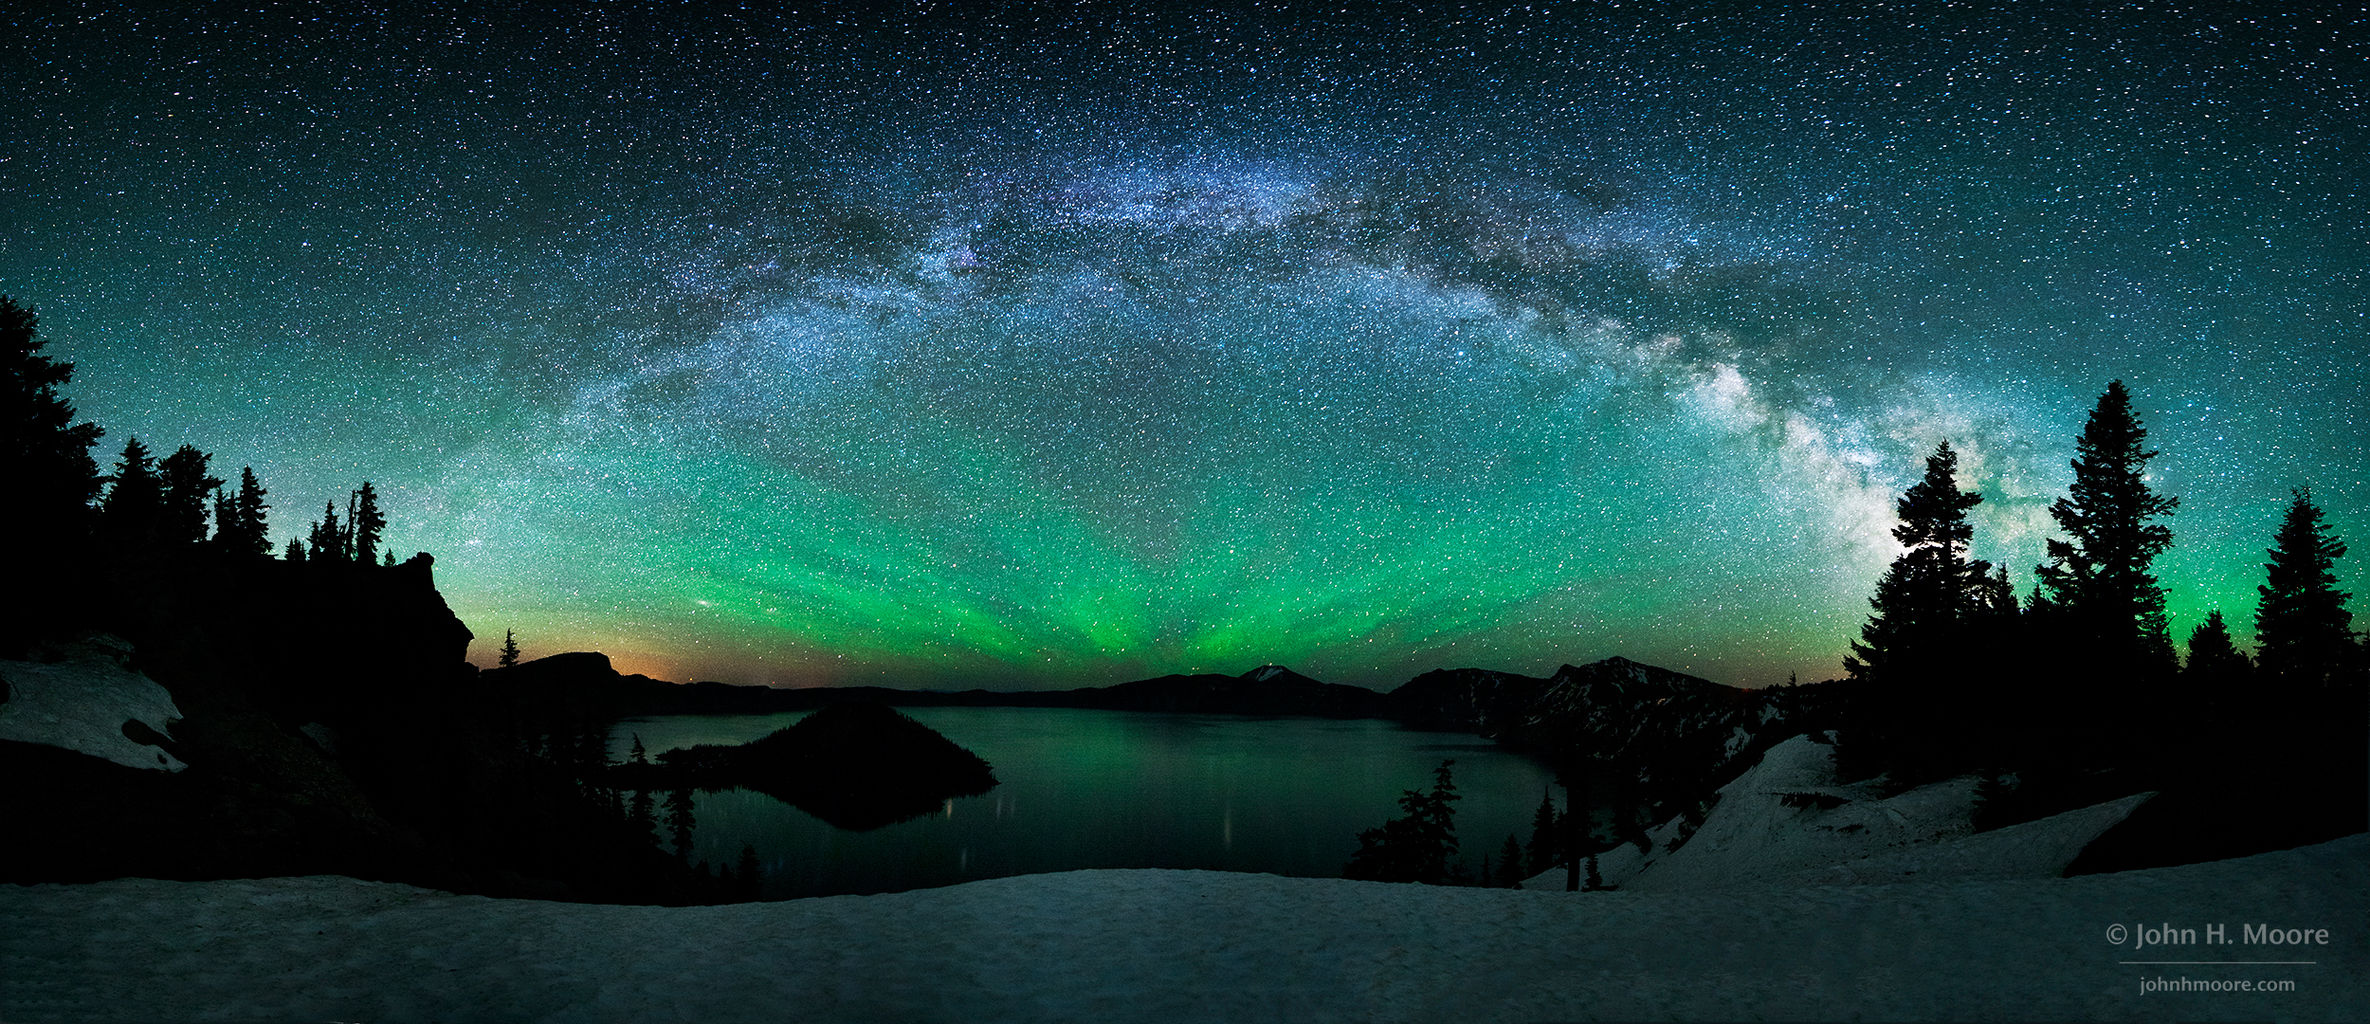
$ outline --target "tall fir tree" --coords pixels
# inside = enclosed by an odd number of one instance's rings
[[[2330,534],[2319,509],[2312,501],[2309,488],[2296,490],[2270,550],[2265,583],[2258,587],[2259,601],[2255,622],[2258,645],[2258,666],[2265,677],[2291,685],[2322,686],[2341,676],[2352,665],[2357,651],[2351,628],[2351,614],[2344,606],[2349,595],[2337,589],[2333,563],[2346,554],[2346,546]]]
[[[365,481],[350,499],[347,527],[351,535],[351,559],[360,564],[372,564],[377,561],[378,549],[386,521],[378,506],[376,493],[371,482]]]
[[[2164,674],[2175,665],[2161,590],[2151,570],[2152,560],[2172,545],[2172,530],[2155,521],[2173,514],[2179,499],[2156,494],[2147,481],[2146,463],[2158,454],[2143,447],[2147,432],[2132,410],[2129,392],[2116,380],[2103,393],[2078,439],[2070,493],[2050,506],[2050,515],[2070,537],[2046,541],[2049,561],[2035,568],[2055,610],[2075,633],[2073,639],[2099,659]]]
[[[12,537],[46,543],[61,540],[56,534],[86,529],[91,504],[101,491],[100,468],[90,452],[104,432],[94,423],[75,424],[76,410],[57,391],[71,380],[75,364],[53,360],[39,354],[46,343],[39,338],[37,316],[8,297],[0,296],[0,389],[0,461],[0,478],[9,481],[13,497],[0,505],[13,522]]]
[[[238,530],[238,517],[230,494],[218,486],[211,495],[213,514],[214,533],[211,542],[218,549],[229,551],[232,537]]]
[[[1534,874],[1548,870],[1558,862],[1558,838],[1560,831],[1559,818],[1550,789],[1543,789],[1542,799],[1534,814],[1532,836],[1527,850],[1529,871]]]
[[[86,603],[73,592],[84,585],[84,575],[72,566],[73,559],[84,557],[95,516],[92,504],[103,487],[98,464],[91,452],[104,432],[94,423],[75,423],[76,410],[57,390],[70,382],[75,365],[43,356],[36,315],[10,298],[0,295],[0,480],[6,481],[7,496],[0,500],[0,534],[12,548],[12,579],[26,609],[0,619],[0,648],[15,649],[21,640],[66,624]]]
[[[520,651],[516,643],[514,630],[506,630],[505,640],[499,656],[498,667],[505,668],[514,667],[519,663]]]
[[[225,483],[208,472],[211,455],[185,443],[158,464],[158,472],[163,489],[163,518],[161,524],[161,540],[174,545],[192,545],[202,542],[206,536],[208,499]]]
[[[114,548],[144,550],[152,548],[162,536],[165,511],[163,486],[149,451],[137,438],[128,438],[100,506],[100,527]]]
[[[267,514],[271,506],[263,500],[269,492],[261,486],[251,467],[243,467],[238,492],[229,504],[232,514],[231,529],[225,532],[225,548],[237,554],[267,557],[271,551]]]
[[[332,501],[325,504],[323,518],[312,526],[308,540],[308,555],[312,562],[345,562],[350,560],[350,539],[347,531],[338,518]]]
[[[1945,440],[1926,461],[1926,475],[1895,502],[1899,523],[1891,533],[1907,548],[1879,579],[1870,617],[1844,666],[1853,678],[1897,679],[1918,674],[1960,653],[1969,623],[1996,607],[2004,576],[1996,584],[1989,562],[1967,558],[1973,532],[1966,513],[1984,500],[1980,494],[1959,489],[1955,478],[1957,455]]]

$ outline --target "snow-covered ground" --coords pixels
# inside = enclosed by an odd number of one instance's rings
[[[102,636],[72,644],[58,662],[0,661],[0,678],[8,684],[8,700],[0,703],[0,738],[78,750],[128,767],[178,771],[186,765],[157,747],[133,741],[124,732],[126,721],[136,721],[169,738],[169,724],[182,715],[162,685],[126,667],[131,647],[121,640]]]
[[[142,880],[0,888],[0,1020],[974,1021],[1783,1019],[2209,1019],[2361,1020],[2370,1007],[2370,835],[2228,862],[2074,878],[1803,886],[1715,893],[1564,893],[1461,889],[1187,871],[1088,871],[983,881],[939,890],[704,908],[619,907],[461,897],[403,886],[324,877],[185,883]],[[2198,930],[2221,923],[2233,944],[2139,949],[2109,942],[2110,929],[2169,924]],[[2293,983],[2293,991],[2143,993],[2144,978]],[[2328,930],[2326,946],[2238,946],[2246,923]],[[2311,960],[2281,966],[2129,966],[2133,960]]]
[[[1971,827],[1976,779],[1964,776],[1885,797],[1864,785],[1840,785],[1834,777],[1833,747],[1798,736],[1773,746],[1756,765],[1725,786],[1700,828],[1671,850],[1682,829],[1676,819],[1650,831],[1651,851],[1642,855],[1634,845],[1621,845],[1599,856],[1599,877],[1608,885],[1637,892],[1672,892],[1814,884],[1848,884],[1945,879],[2058,877],[2088,844],[2127,816],[2152,794],[2139,794],[1980,834]],[[1559,869],[1525,882],[1526,888],[1561,889],[1566,881]]]

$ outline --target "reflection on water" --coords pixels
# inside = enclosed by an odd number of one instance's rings
[[[939,813],[860,833],[837,829],[769,796],[742,790],[698,794],[693,857],[718,865],[734,864],[744,843],[754,845],[767,871],[768,898],[904,890],[992,877],[1087,868],[1197,868],[1335,878],[1357,845],[1356,833],[1398,815],[1401,790],[1426,787],[1440,758],[1456,759],[1457,831],[1471,867],[1512,833],[1527,840],[1531,814],[1551,777],[1542,767],[1472,736],[1407,730],[1387,722],[1018,708],[907,708],[899,710],[990,761],[1001,784],[985,795],[947,800]],[[626,721],[612,737],[612,755],[622,758],[637,733],[651,753],[697,743],[742,743],[796,722],[803,712],[776,715],[678,716]]]

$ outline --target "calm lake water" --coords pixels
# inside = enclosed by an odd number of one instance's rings
[[[1357,833],[1398,815],[1397,798],[1405,789],[1428,789],[1439,760],[1455,759],[1456,830],[1469,866],[1496,856],[1509,833],[1527,842],[1532,814],[1552,778],[1543,766],[1467,734],[1414,731],[1386,722],[1021,708],[899,708],[992,763],[1000,784],[986,795],[952,800],[937,814],[865,832],[844,831],[764,794],[739,790],[698,794],[693,857],[730,866],[751,843],[767,869],[767,898],[906,890],[994,877],[1089,868],[1197,868],[1334,878],[1357,847]],[[675,716],[627,720],[612,734],[612,753],[622,759],[637,733],[651,754],[696,743],[744,743],[796,722],[802,713],[738,716]]]

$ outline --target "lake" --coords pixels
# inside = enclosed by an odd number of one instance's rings
[[[736,863],[744,844],[754,845],[766,870],[766,898],[897,891],[1003,876],[1092,868],[1193,868],[1335,878],[1358,845],[1357,834],[1401,813],[1395,801],[1405,789],[1428,789],[1439,760],[1455,759],[1456,831],[1469,867],[1496,856],[1509,833],[1528,843],[1533,813],[1552,778],[1544,766],[1468,734],[1416,731],[1386,721],[1277,718],[1033,708],[900,708],[902,712],[991,762],[1000,784],[985,795],[950,800],[939,813],[865,832],[842,831],[770,796],[746,790],[699,793],[692,856],[722,866]],[[622,760],[637,733],[649,753],[700,743],[737,744],[789,726],[806,712],[763,715],[659,717],[627,720],[612,734],[611,753]]]

